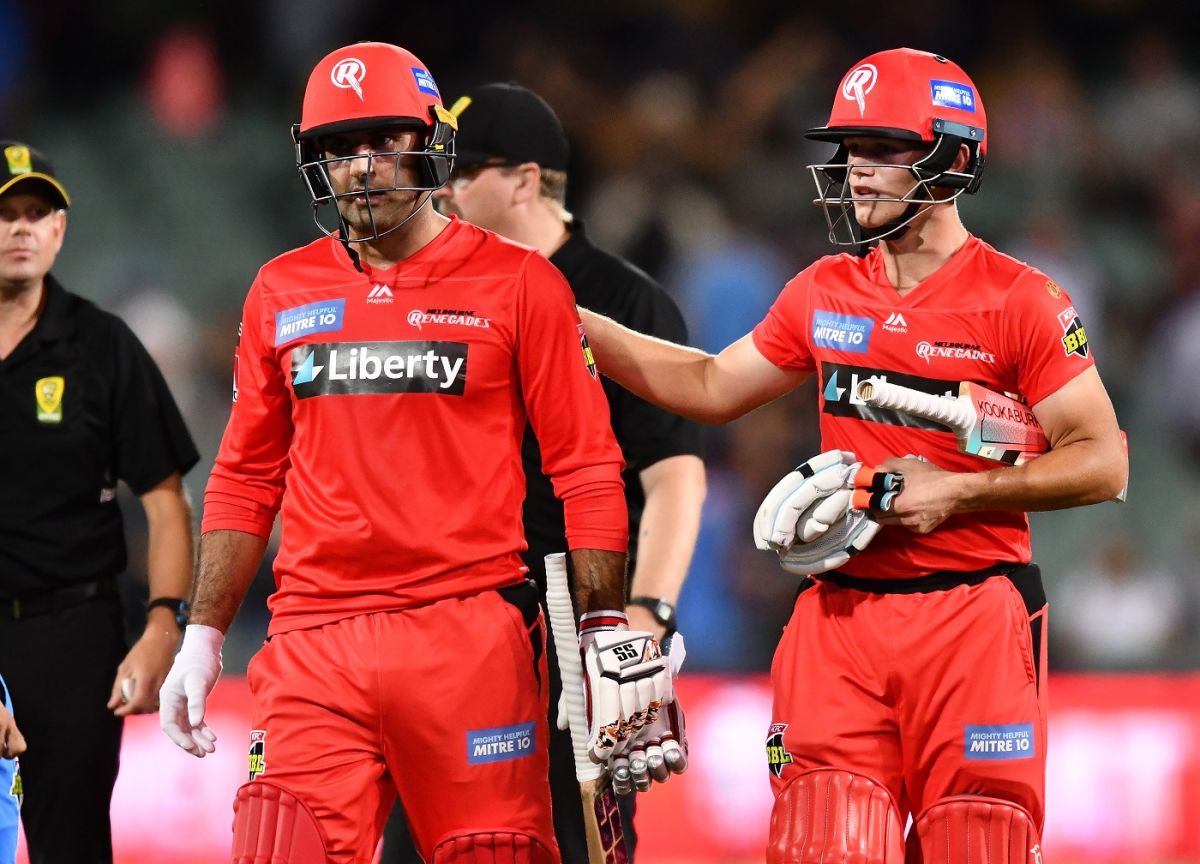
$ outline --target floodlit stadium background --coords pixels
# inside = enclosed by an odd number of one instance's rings
[[[1200,401],[1186,396],[1200,372],[1200,77],[1200,19],[1170,5],[1122,0],[996,3],[792,4],[715,0],[402,4],[363,0],[278,0],[19,4],[0,0],[0,136],[24,139],[51,155],[75,202],[57,274],[69,287],[125,315],[161,364],[204,453],[187,484],[198,502],[228,409],[231,356],[242,296],[260,263],[315,236],[289,140],[308,70],[327,50],[364,37],[403,43],[427,62],[448,102],[475,83],[513,78],[545,95],[562,116],[573,145],[569,202],[598,240],[658,276],[680,303],[696,344],[715,351],[753,327],[786,279],[828,249],[804,165],[829,155],[801,134],[823,121],[841,73],[867,52],[902,45],[938,50],[967,67],[990,114],[990,157],[980,195],[963,202],[964,220],[987,241],[1046,270],[1076,302],[1130,442],[1132,468],[1129,503],[1034,517],[1035,547],[1051,600],[1052,717],[1047,848],[1054,861],[1200,862],[1200,585]],[[778,476],[817,450],[812,386],[708,437],[710,484],[703,535],[679,612],[689,643],[687,702],[696,762],[691,774],[644,800],[642,863],[760,861],[769,797],[762,748],[769,702],[762,681],[795,584],[749,542],[752,509]],[[227,643],[227,678],[217,689],[219,758],[199,762],[171,749],[147,717],[129,724],[113,816],[119,862],[222,860],[232,793],[244,774],[245,694],[238,675],[263,636],[270,575],[265,565]],[[145,593],[140,512],[126,495],[135,567],[126,587],[131,610]]]

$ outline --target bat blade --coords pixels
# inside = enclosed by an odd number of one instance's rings
[[[960,382],[958,397],[938,396],[873,377],[858,382],[856,394],[867,405],[898,411],[945,425],[955,435],[959,451],[1012,465],[1020,465],[1050,450],[1049,442],[1032,409],[1021,401],[972,382]],[[1127,499],[1127,485],[1112,500],[1122,502]],[[1128,453],[1127,434],[1121,430],[1122,445]]]
[[[1008,464],[1021,464],[1047,451],[1050,445],[1032,410],[1020,401],[972,382],[960,382],[958,397],[939,396],[888,382],[879,378],[870,378],[858,383],[857,396],[870,406],[899,411],[944,425],[954,434],[960,451]]]
[[[1039,422],[1029,406],[1015,399],[972,382],[961,382],[959,400],[967,400],[973,409],[974,422],[965,437],[958,435],[960,450],[998,461],[1017,464],[1049,451],[1049,443]]]
[[[580,782],[580,793],[585,816],[584,820],[590,864],[629,864],[629,856],[616,794],[612,788],[609,779],[606,775],[600,779]]]
[[[582,665],[579,652],[579,645],[567,576],[565,554],[555,553],[545,557],[547,580],[546,597],[551,629],[557,654],[580,793],[588,848],[589,864],[628,864],[630,858],[615,794],[610,777],[603,767],[592,762],[588,750],[588,739]]]

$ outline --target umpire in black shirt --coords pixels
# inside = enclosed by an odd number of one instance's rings
[[[123,717],[157,710],[157,694],[178,645],[191,583],[192,528],[180,477],[198,460],[197,452],[159,370],[130,329],[116,317],[64,289],[49,272],[63,243],[70,199],[44,156],[18,141],[0,141],[0,452],[5,456],[0,472],[0,674],[9,686],[28,747],[21,764],[24,794],[22,817],[32,864],[108,864],[112,859],[109,805],[117,772]],[[117,580],[127,561],[116,489],[121,479],[140,497],[149,524],[149,600],[145,632],[127,652]]]
[[[440,209],[541,251],[565,275],[580,305],[600,311],[635,330],[675,342],[686,343],[685,325],[676,304],[653,279],[627,262],[592,245],[580,221],[565,209],[568,143],[560,122],[549,105],[536,94],[512,82],[478,86],[451,106],[459,121],[456,164],[449,183],[435,194]],[[660,639],[675,632],[675,606],[695,546],[706,485],[697,425],[653,406],[606,379],[602,382],[609,402],[612,427],[626,459],[624,478],[630,521],[630,597],[627,608],[630,629],[654,632]],[[553,640],[548,641],[551,688],[551,787],[556,835],[565,864],[587,864],[587,852],[570,736],[556,727],[554,715],[561,687]],[[563,510],[542,470],[537,440],[527,427],[522,451],[528,489],[524,505],[524,526],[529,548],[523,559],[545,594],[544,555],[567,550]],[[397,807],[385,833],[383,864],[417,861]],[[633,796],[621,796],[626,838],[632,848]]]

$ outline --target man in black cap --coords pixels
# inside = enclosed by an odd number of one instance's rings
[[[654,280],[631,264],[592,245],[581,222],[565,207],[569,148],[564,130],[551,107],[538,95],[512,82],[482,85],[463,96],[450,108],[459,120],[455,169],[448,184],[434,195],[441,210],[539,250],[564,274],[581,306],[600,310],[635,330],[672,341],[686,342],[686,329],[678,306]],[[630,595],[626,610],[631,628],[650,631],[663,640],[675,632],[675,606],[693,553],[706,486],[698,425],[655,407],[604,378],[612,425],[626,461],[624,479],[630,522]],[[527,429],[522,450],[527,486],[523,517],[529,549],[522,558],[545,595],[544,555],[566,549],[563,510],[542,470],[537,440]],[[588,858],[570,736],[551,722],[551,781],[556,837],[565,864],[586,864]],[[419,861],[406,834],[402,813],[396,808],[385,833],[383,864]],[[560,683],[554,641],[548,639],[551,719],[556,720]],[[633,795],[621,795],[626,838],[632,852]]]
[[[63,244],[70,198],[45,157],[25,144],[4,140],[0,144],[0,451],[8,454],[0,484],[0,671],[18,708],[28,750],[20,757],[24,796],[22,814],[31,864],[106,864],[112,860],[109,806],[116,777],[123,717],[157,710],[157,692],[170,666],[186,616],[192,562],[191,521],[180,478],[199,457],[162,376],[143,346],[123,321],[64,289],[49,272]],[[121,479],[142,499],[149,528],[149,599],[144,634],[128,651],[116,578],[126,565],[126,549],[115,489]]]

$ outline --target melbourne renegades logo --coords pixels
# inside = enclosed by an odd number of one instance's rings
[[[766,740],[766,751],[769,771],[775,777],[780,777],[783,769],[786,765],[792,764],[793,758],[784,745],[784,734],[789,724],[772,724],[769,728],[768,736]]]
[[[878,69],[872,64],[866,63],[857,67],[848,74],[843,83],[841,92],[844,99],[856,101],[861,116],[865,116],[865,107],[866,95],[871,92],[878,80]]]
[[[352,89],[360,99],[364,101],[364,95],[360,84],[365,77],[366,70],[365,65],[360,59],[350,57],[342,60],[335,64],[330,73],[331,83],[340,89]]]
[[[251,730],[250,735],[250,746],[248,756],[248,780],[252,781],[265,772],[265,730]]]

